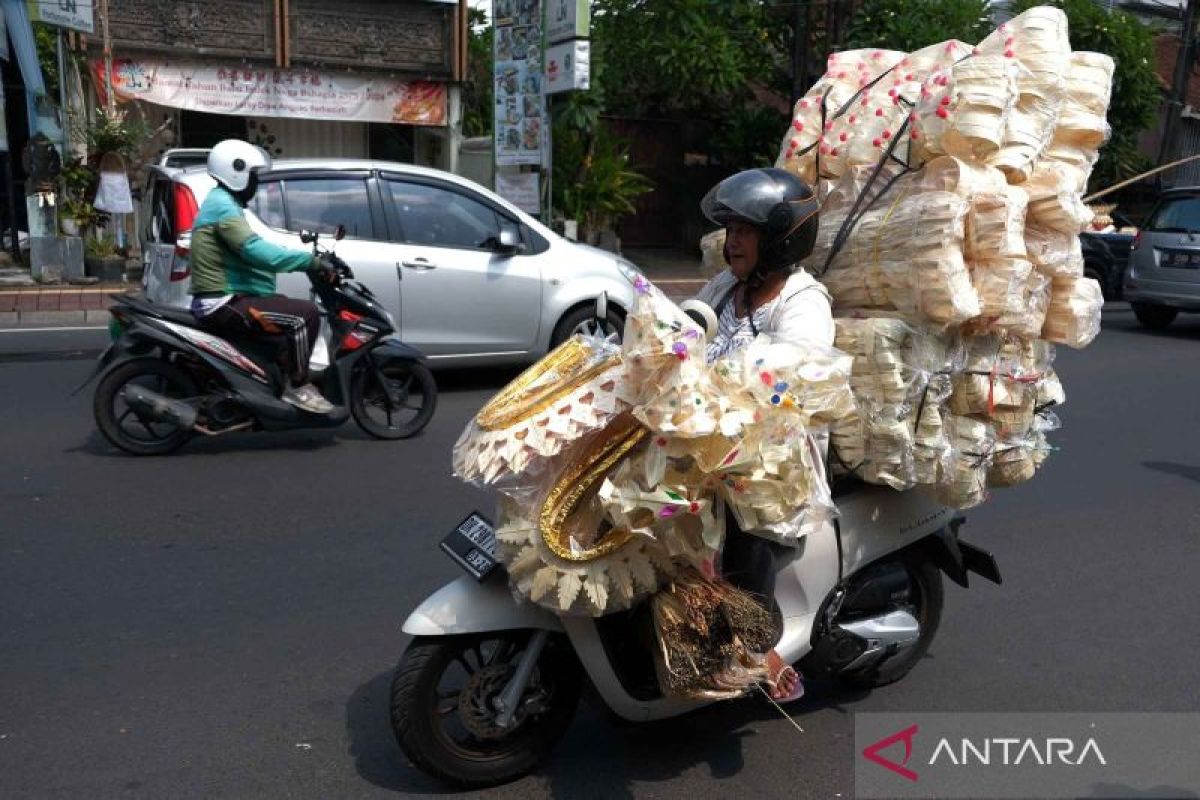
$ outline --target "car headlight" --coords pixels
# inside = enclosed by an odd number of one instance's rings
[[[639,278],[644,278],[644,274],[630,261],[619,256],[616,260],[617,266],[622,275],[632,284],[635,284]]]

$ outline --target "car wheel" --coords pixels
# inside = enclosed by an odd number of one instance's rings
[[[1178,309],[1160,305],[1135,302],[1131,304],[1135,315],[1140,324],[1149,330],[1160,331],[1166,330],[1178,315]]]
[[[551,342],[551,350],[573,335],[580,334],[588,336],[614,337],[619,343],[624,327],[624,317],[618,310],[610,305],[603,321],[596,318],[594,308],[590,303],[571,310],[561,319],[554,331]]]

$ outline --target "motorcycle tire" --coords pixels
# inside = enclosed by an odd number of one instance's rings
[[[403,408],[396,411],[417,411],[413,417],[397,421],[392,418],[393,411],[383,404],[381,394],[387,389],[380,387],[376,372],[367,365],[355,372],[350,389],[350,408],[356,423],[371,436],[386,440],[394,440],[410,438],[420,432],[432,418],[437,406],[437,386],[431,371],[419,362],[393,358],[380,365],[379,369],[389,383],[402,381],[407,385],[400,400]],[[385,418],[381,421],[371,415],[376,406],[381,407]],[[419,398],[419,405],[414,406],[411,401],[414,397]]]
[[[914,614],[920,626],[920,633],[917,645],[899,655],[886,658],[880,663],[865,670],[838,675],[839,681],[850,687],[866,689],[881,687],[898,681],[908,674],[924,656],[930,647],[939,625],[944,603],[944,593],[941,570],[929,560],[914,556],[903,560],[916,596]]]
[[[529,636],[529,631],[508,631],[491,633],[435,637],[416,637],[408,646],[393,676],[390,698],[390,717],[396,740],[413,765],[432,777],[461,788],[476,789],[498,786],[530,773],[568,729],[583,689],[582,669],[564,636],[552,634],[540,656],[530,688],[543,693],[549,686],[549,705],[518,718],[510,732],[492,726],[477,737],[479,720],[464,723],[464,707],[486,717],[492,699],[504,683],[504,671],[494,680],[492,693],[462,695],[468,689],[439,693],[439,684],[448,671],[476,662],[482,669],[497,669],[503,663],[482,667],[487,642],[509,641],[518,653]],[[453,740],[443,728],[443,719],[452,715],[469,740],[465,743]]]
[[[171,426],[164,422],[138,420],[148,434],[148,438],[134,436],[123,426],[129,415],[137,413],[130,409],[118,414],[115,407],[122,388],[135,379],[148,376],[155,379],[156,391],[176,399],[195,396],[198,392],[195,382],[189,374],[178,366],[157,358],[139,358],[116,365],[101,378],[93,398],[93,413],[98,429],[111,444],[130,454],[142,456],[170,454],[192,438],[192,431]],[[164,428],[161,435],[155,430],[154,425]]]

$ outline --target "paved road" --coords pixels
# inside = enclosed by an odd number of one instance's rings
[[[456,573],[434,543],[468,508],[491,506],[486,497],[449,477],[449,449],[465,420],[506,377],[445,375],[439,414],[422,439],[399,443],[370,442],[354,430],[206,440],[169,459],[137,460],[117,455],[93,432],[88,397],[66,397],[91,365],[82,360],[19,357],[20,350],[95,350],[104,337],[86,332],[19,346],[0,333],[0,790],[1,797],[377,797],[439,794],[440,788],[406,765],[386,726],[385,698],[389,673],[405,642],[398,625],[417,600]],[[855,711],[1198,711],[1195,565],[1200,563],[1200,430],[1197,418],[1200,318],[1185,318],[1166,336],[1140,332],[1127,309],[1108,313],[1103,336],[1087,352],[1062,352],[1059,365],[1069,398],[1057,453],[1033,483],[1004,492],[972,515],[963,537],[994,550],[1007,580],[1003,587],[948,588],[946,613],[931,653],[904,682],[869,694],[839,694],[818,686],[797,707],[803,736],[758,700],[726,704],[676,721],[645,727],[616,726],[588,705],[543,771],[487,797],[850,797],[852,790],[852,722]]]

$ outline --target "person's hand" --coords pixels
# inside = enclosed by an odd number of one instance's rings
[[[323,256],[315,258],[312,266],[310,269],[319,279],[328,284],[334,285],[338,282],[339,276],[338,270],[334,263],[328,258]]]

